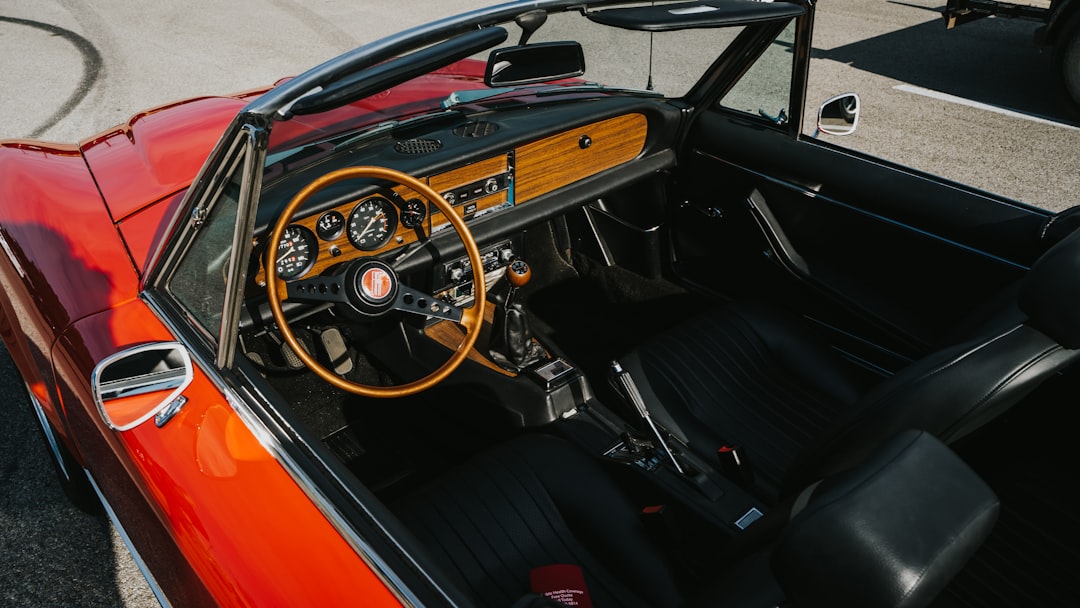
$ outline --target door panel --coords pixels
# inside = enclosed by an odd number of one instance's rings
[[[946,338],[951,328],[979,304],[1016,280],[1047,245],[1039,238],[1049,213],[1009,202],[874,159],[862,157],[814,140],[798,140],[779,129],[722,111],[702,112],[690,133],[681,162],[680,181],[687,201],[672,223],[677,267],[709,286],[735,297],[775,297],[839,330],[865,338],[903,354],[915,355]]]

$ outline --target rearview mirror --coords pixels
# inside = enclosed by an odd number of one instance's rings
[[[818,123],[817,127],[820,132],[832,135],[848,135],[854,132],[857,126],[860,110],[860,100],[858,95],[853,92],[833,97],[827,100],[820,106],[818,114]]]
[[[515,46],[496,49],[490,54],[485,73],[484,81],[489,87],[522,85],[575,77],[585,73],[584,53],[579,43],[570,41],[542,43],[525,46]]]

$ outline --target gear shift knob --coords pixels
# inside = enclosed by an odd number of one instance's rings
[[[527,284],[531,278],[531,268],[524,260],[518,259],[512,262],[506,269],[506,276],[511,286],[515,288],[520,288]]]

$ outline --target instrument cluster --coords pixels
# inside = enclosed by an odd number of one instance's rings
[[[395,192],[388,192],[366,197],[352,204],[325,211],[310,217],[299,219],[286,228],[276,248],[276,271],[279,278],[289,280],[306,275],[314,269],[328,266],[350,249],[368,253],[377,252],[389,246],[399,245],[418,239],[427,227],[428,209],[424,202],[416,198],[406,199]],[[258,280],[261,284],[264,278],[261,272]]]

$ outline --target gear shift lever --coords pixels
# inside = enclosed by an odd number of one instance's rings
[[[510,285],[510,288],[506,296],[505,305],[509,308],[512,304],[513,297],[519,288],[524,287],[531,279],[531,269],[525,261],[520,259],[515,259],[506,269],[506,277]]]
[[[490,352],[491,358],[509,371],[520,371],[545,357],[544,349],[533,339],[525,310],[514,301],[517,291],[531,280],[531,268],[524,260],[515,259],[507,267],[505,273],[509,287],[506,295],[502,302],[497,302],[495,307]]]

